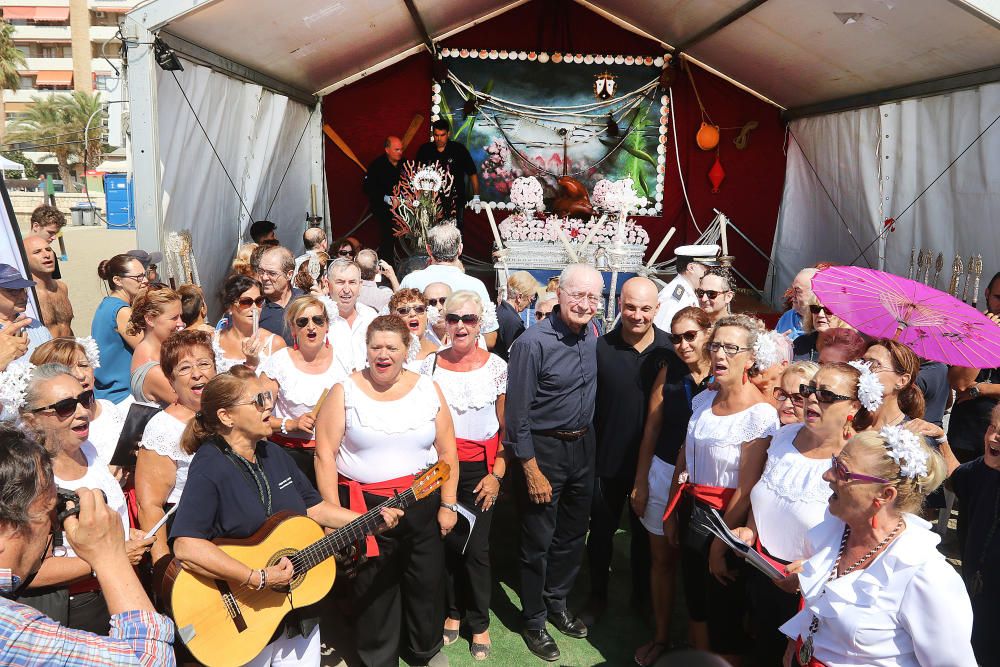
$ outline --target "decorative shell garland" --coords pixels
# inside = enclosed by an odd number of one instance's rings
[[[884,397],[884,388],[878,378],[867,364],[861,361],[854,360],[847,363],[860,372],[860,376],[857,389],[858,399],[866,410],[870,412],[874,412],[882,405]]]
[[[928,475],[928,451],[921,445],[919,436],[900,426],[886,426],[881,429],[879,433],[885,440],[888,456],[894,460],[900,468],[900,474],[904,477],[914,479]]]

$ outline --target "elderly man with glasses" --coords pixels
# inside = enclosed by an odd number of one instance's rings
[[[558,304],[550,317],[523,333],[510,348],[504,446],[521,465],[511,465],[514,470],[521,469],[528,490],[519,494],[522,505],[521,568],[522,635],[531,653],[547,661],[559,660],[559,648],[546,630],[547,617],[561,633],[574,638],[587,637],[587,626],[568,610],[566,601],[580,567],[589,519],[594,480],[595,439],[591,427],[595,406],[597,369],[596,350],[598,331],[592,320],[600,306],[604,284],[601,274],[588,265],[572,264],[563,269],[557,294]]]
[[[294,268],[294,258],[289,250],[281,246],[274,246],[264,251],[260,258],[257,270],[257,276],[262,285],[262,291],[266,301],[261,311],[259,323],[260,327],[282,337],[289,347],[293,344],[291,334],[286,328],[284,322],[284,314],[286,306],[295,298],[304,295],[303,291],[292,286],[291,280]]]

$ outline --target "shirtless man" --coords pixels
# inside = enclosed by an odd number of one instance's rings
[[[64,282],[53,277],[55,266],[55,254],[44,235],[30,235],[23,240],[28,260],[28,267],[32,277],[36,282],[36,291],[42,318],[53,337],[74,337],[71,325],[74,314],[68,294],[68,288]]]

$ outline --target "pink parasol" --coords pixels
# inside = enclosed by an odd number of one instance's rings
[[[915,281],[880,271],[850,266],[834,266],[820,271],[812,280],[812,288],[820,302],[834,314],[863,333],[873,337],[894,339],[909,346],[918,356],[951,365],[975,368],[1000,368],[1000,326],[978,311],[946,293]]]

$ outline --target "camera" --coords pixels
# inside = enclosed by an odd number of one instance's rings
[[[57,501],[55,509],[55,519],[53,528],[61,530],[65,519],[71,516],[78,516],[80,509],[80,503],[78,494],[74,491],[63,489],[57,487]],[[95,491],[100,494],[105,503],[107,502],[107,495],[102,491],[98,489]]]

